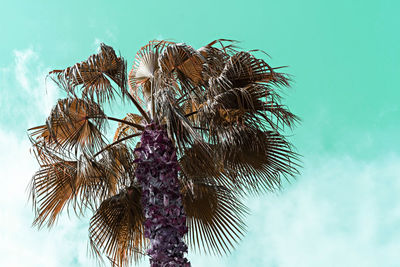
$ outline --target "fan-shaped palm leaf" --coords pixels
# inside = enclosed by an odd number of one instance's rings
[[[281,184],[281,177],[288,177],[293,176],[298,173],[297,168],[299,167],[298,154],[292,151],[290,145],[283,136],[276,132],[270,131],[263,131],[243,126],[239,127],[222,129],[217,144],[195,145],[185,150],[184,155],[179,159],[183,177],[185,180],[196,181],[202,180],[217,185],[221,185],[232,190],[236,191],[240,194],[245,193],[259,193],[272,190],[278,188]]]
[[[219,158],[223,160],[225,169],[234,179],[234,184],[248,192],[257,193],[278,188],[281,184],[281,176],[286,177],[293,176],[298,173],[297,168],[299,167],[298,160],[298,154],[294,153],[285,138],[276,132],[255,130],[247,127],[243,127],[231,131],[221,143],[213,146]]]
[[[143,104],[143,101],[150,103],[151,93],[151,84],[156,72],[159,68],[159,64],[158,62],[160,54],[165,48],[174,43],[166,41],[161,41],[153,40],[146,45],[141,48],[136,54],[133,66],[128,76],[128,80],[130,88],[130,94],[138,101]],[[143,99],[140,97],[142,95]]]
[[[185,115],[184,106],[177,104],[177,100],[174,96],[173,91],[167,88],[159,89],[156,94],[157,100],[157,109],[159,112],[155,114],[157,121],[165,121],[166,123],[167,129],[169,136],[175,143],[180,151],[189,146],[195,142],[202,142],[202,137],[194,127],[192,123]]]
[[[132,258],[136,261],[143,255],[147,242],[144,237],[143,228],[143,224],[144,218],[142,208],[140,204],[140,197],[141,193],[140,188],[132,186],[112,197],[104,201],[97,210],[90,222],[89,233],[91,247],[96,256],[100,256],[100,251],[105,254],[118,266],[126,266],[131,262]]]
[[[230,55],[236,53],[236,44],[235,46],[236,41],[224,39],[218,39],[197,50],[205,58],[207,65],[208,72],[211,77],[218,77],[221,73],[225,66],[226,61],[229,59]],[[214,46],[215,44],[221,44],[221,49]],[[228,44],[224,46],[224,42],[228,42]]]
[[[98,102],[102,102],[111,100],[116,92],[112,85],[111,81],[115,82],[121,90],[122,95],[126,94],[126,61],[121,57],[117,57],[113,48],[102,43],[100,46],[100,52],[91,56],[86,60],[64,70],[53,70],[50,74],[55,76],[55,78],[62,88],[63,88],[69,93],[76,96],[76,88],[78,85],[82,85],[82,97],[91,99],[92,101],[96,97]]]
[[[124,123],[120,122],[119,123],[118,127],[114,135],[114,141],[116,141],[123,137],[134,134],[139,132],[139,131],[136,127],[132,127],[131,125],[125,123],[128,122],[140,125],[143,123],[145,119],[141,116],[136,114],[130,113],[128,113],[124,119],[123,118]]]
[[[244,87],[250,84],[257,82],[279,84],[281,84],[287,87],[288,83],[286,78],[283,74],[275,73],[274,71],[264,60],[255,58],[253,55],[248,52],[238,52],[229,58],[226,63],[221,73],[218,78],[212,78],[210,82],[216,90],[220,87],[227,89],[227,88]]]
[[[228,190],[223,187],[197,182],[182,188],[181,192],[184,206],[187,217],[187,224],[189,228],[187,239],[192,247],[203,251],[207,253],[213,253],[220,254],[227,253],[234,248],[235,243],[241,238],[245,231],[245,225],[243,221],[243,217],[247,212],[246,207]]]
[[[42,142],[49,146],[69,151],[74,148],[76,154],[79,150],[87,152],[92,152],[104,146],[105,143],[103,139],[102,130],[104,130],[105,120],[106,117],[99,105],[93,102],[87,100],[67,98],[58,101],[57,105],[53,108],[45,126],[39,126],[31,129],[31,137],[38,142]]]
[[[203,73],[204,65],[205,61],[203,56],[196,50],[189,46],[185,44],[174,44],[167,47],[163,52],[159,59],[160,69],[163,75],[170,76],[174,71],[178,80],[181,84],[181,88],[184,90],[189,88],[193,90],[193,88],[203,82]],[[186,93],[184,91],[180,93]]]
[[[59,214],[65,207],[71,204],[76,213],[80,214],[85,207],[92,206],[106,197],[115,194],[116,186],[116,182],[109,173],[109,170],[82,155],[79,161],[64,160],[48,164],[42,165],[40,169],[33,177],[31,184],[31,191],[37,212],[37,216],[34,223],[40,227],[44,224],[50,226],[54,224]]]

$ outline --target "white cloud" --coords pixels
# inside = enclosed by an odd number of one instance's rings
[[[2,171],[2,178],[0,181],[0,188],[3,188],[0,198],[1,207],[0,212],[0,250],[0,266],[7,266],[23,267],[28,266],[43,266],[47,267],[62,266],[71,266],[75,264],[79,266],[95,266],[93,262],[85,255],[87,242],[87,228],[82,227],[82,223],[75,219],[69,220],[67,216],[63,217],[55,228],[50,231],[43,230],[39,231],[31,227],[32,220],[34,214],[30,207],[30,203],[27,201],[28,195],[26,189],[30,179],[37,167],[32,156],[29,153],[29,145],[27,140],[22,141],[18,140],[14,134],[0,130],[0,167]]]
[[[98,53],[100,49],[100,45],[103,41],[99,38],[95,38],[94,43],[93,41],[93,45],[95,53]]]
[[[14,50],[15,62],[14,71],[16,80],[20,86],[24,91],[24,97],[30,99],[29,104],[34,106],[41,114],[48,115],[48,114],[55,102],[57,94],[57,89],[54,83],[49,78],[47,83],[45,78],[51,69],[44,67],[42,62],[40,61],[39,56],[32,48],[30,48],[23,50]]]
[[[287,267],[292,266],[305,267],[324,266],[328,267],[351,266],[376,267],[381,266],[398,266],[399,260],[398,252],[400,248],[400,235],[397,228],[400,223],[400,204],[398,200],[398,194],[400,190],[400,173],[399,156],[389,155],[380,161],[368,162],[359,161],[350,157],[344,158],[328,158],[308,160],[306,169],[298,180],[282,194],[250,201],[254,213],[249,219],[250,231],[233,257],[228,260],[227,266],[266,266]]]
[[[38,57],[36,53],[31,49],[33,48],[30,48],[23,51],[16,50],[14,51],[15,61],[15,76],[17,80],[22,87],[26,92],[29,92],[31,86],[27,76],[31,71],[32,70],[28,69],[28,64],[32,61],[37,61]]]
[[[0,118],[1,127],[10,130],[18,130],[20,134],[24,134],[26,129],[44,122],[56,100],[60,91],[50,79],[46,82],[46,77],[50,69],[45,67],[38,54],[34,49],[30,48],[23,50],[14,50],[14,61],[5,66],[0,69],[0,111],[2,115]]]

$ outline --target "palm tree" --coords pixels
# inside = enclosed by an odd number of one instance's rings
[[[297,155],[282,133],[285,126],[291,127],[299,119],[282,104],[277,88],[288,85],[288,77],[254,56],[257,51],[239,52],[234,41],[221,39],[212,42],[197,50],[185,44],[162,41],[152,41],[140,49],[135,58],[132,69],[127,76],[125,59],[117,56],[114,49],[102,43],[98,54],[63,70],[53,70],[49,75],[67,94],[66,98],[58,100],[45,124],[29,129],[29,134],[40,169],[34,175],[31,182],[31,194],[36,213],[34,226],[53,226],[62,210],[71,208],[80,216],[89,208],[94,214],[90,221],[89,235],[92,251],[100,258],[103,253],[114,265],[125,266],[145,255],[150,257],[151,266],[191,266],[184,255],[189,247],[208,253],[221,254],[229,252],[245,233],[244,217],[248,209],[242,202],[245,195],[262,193],[281,187],[281,178],[297,175]],[[102,109],[103,105],[113,100],[117,95],[134,105],[140,114],[129,113],[122,119],[107,116]],[[105,133],[108,120],[120,123],[112,142],[108,142]]]

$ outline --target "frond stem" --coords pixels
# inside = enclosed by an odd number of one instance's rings
[[[94,155],[93,156],[92,158],[95,158],[96,157],[103,152],[113,146],[128,139],[141,135],[143,133],[139,132],[141,133],[137,133],[130,135],[129,135],[114,142],[106,146]]]
[[[128,92],[127,94],[129,98],[141,114],[145,119],[147,123],[151,123],[151,120],[146,112],[140,105],[136,99],[134,99],[132,95]]]
[[[185,114],[185,117],[189,117],[198,113],[198,110]]]
[[[210,131],[210,130],[206,128],[198,127],[193,126],[194,129],[197,129],[206,131]]]
[[[133,98],[133,97],[129,92],[129,91],[125,89],[126,92],[126,94],[141,114],[145,119],[148,122],[146,123],[151,123],[151,121],[147,114],[140,105],[137,100]],[[111,77],[110,77],[113,81],[117,83],[116,80]],[[124,89],[120,88],[123,90],[125,90]]]
[[[112,117],[106,116],[106,119],[119,122],[125,124],[129,125],[136,128],[136,129],[140,130],[144,130],[145,126],[143,125],[134,123],[124,120]],[[99,118],[96,116],[89,116],[86,118]]]

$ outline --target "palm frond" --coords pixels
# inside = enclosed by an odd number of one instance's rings
[[[159,62],[158,64],[159,57],[163,50],[170,45],[174,43],[165,41],[152,40],[146,45],[142,47],[137,53],[134,60],[133,66],[128,76],[128,81],[130,89],[130,93],[138,102],[142,104],[146,101],[149,102],[151,95],[151,84],[156,72],[159,68]]]
[[[114,135],[114,141],[116,141],[123,137],[134,134],[139,132],[137,128],[132,126],[125,123],[120,122],[116,131]],[[129,112],[123,120],[132,123],[137,124],[141,124],[144,122],[144,118],[141,116],[136,114],[130,113]]]
[[[62,161],[51,164],[45,165],[33,176],[31,183],[31,193],[33,202],[36,212],[36,217],[33,224],[40,227],[47,221],[47,226],[50,226],[54,224],[58,215],[63,209],[66,204],[71,198],[75,191],[76,185],[75,187],[77,172],[77,161]]]
[[[240,195],[249,193],[256,194],[273,190],[280,187],[282,177],[288,178],[297,174],[299,165],[299,155],[295,153],[285,138],[278,133],[273,131],[264,131],[243,126],[241,127],[230,127],[220,128],[217,134],[218,138],[216,142],[207,146],[196,144],[185,150],[179,161],[183,179],[187,181],[206,181],[209,183],[225,187],[236,192]]]
[[[136,168],[136,164],[134,161],[134,153],[132,149],[126,144],[119,143],[109,147],[101,154],[102,156],[98,162],[104,167],[110,169],[109,175],[114,175],[113,180],[114,180],[119,184],[119,188],[125,187],[134,183],[134,177]]]
[[[232,183],[228,176],[226,178],[226,172],[224,168],[224,163],[222,159],[218,158],[213,147],[209,144],[201,144],[197,143],[188,148],[184,150],[181,157],[179,158],[179,162],[181,171],[180,176],[181,176],[181,180],[190,183],[196,183],[201,182],[232,188]]]
[[[198,183],[187,184],[182,190],[182,195],[183,203],[187,217],[187,223],[189,230],[187,237],[187,241],[191,247],[207,253],[218,254],[222,255],[230,252],[241,238],[245,232],[245,224],[242,219],[247,212],[247,208],[228,190],[223,187],[212,185],[206,183],[196,182]]]
[[[58,84],[70,94],[76,97],[77,86],[82,86],[81,88],[82,98],[87,98],[93,100],[97,99],[99,103],[112,100],[115,93],[118,93],[114,88],[111,81],[115,82],[121,90],[122,95],[126,94],[126,61],[121,57],[117,57],[113,48],[102,43],[100,46],[100,52],[91,56],[86,60],[76,64],[63,70],[54,70],[49,73]]]
[[[263,131],[246,127],[225,129],[219,143],[213,146],[218,156],[224,163],[224,167],[228,174],[227,177],[233,177],[232,182],[239,188],[251,193],[259,193],[276,189],[280,187],[282,176],[287,178],[297,174],[299,165],[298,154],[294,152],[290,145],[283,136],[276,132],[272,131]]]
[[[76,155],[78,151],[90,152],[91,153],[97,149],[101,148],[105,143],[102,132],[106,122],[106,117],[99,105],[88,100],[67,98],[58,101],[47,120],[45,125],[32,128],[30,135],[33,142],[42,142],[49,146],[62,150],[68,153],[74,150]]]
[[[103,200],[115,194],[120,189],[132,184],[136,165],[134,162],[133,153],[130,148],[123,144],[118,144],[105,149],[100,160],[96,160],[83,153],[79,158],[69,157],[50,147],[46,147],[43,143],[37,143],[35,151],[40,165],[40,169],[33,177],[31,181],[31,193],[33,204],[37,214],[34,224],[39,226],[46,225],[50,227],[54,224],[60,213],[65,208],[69,210],[70,205],[78,216],[87,208],[94,210],[99,204]]]
[[[71,205],[77,215],[80,215],[88,207],[93,208],[97,202],[115,193],[116,189],[115,180],[110,178],[109,171],[99,164],[82,155],[79,160],[64,160],[46,164],[41,166],[40,170],[33,176],[31,183],[31,192],[32,198],[36,212],[36,217],[33,224],[40,226],[46,225],[49,227],[53,225],[63,209],[67,208]]]
[[[236,41],[232,40],[222,39],[218,39],[198,49],[198,51],[203,57],[206,61],[209,76],[215,78],[219,76],[224,68],[226,63],[230,56],[232,54],[236,53]],[[220,44],[221,48],[214,47],[215,44]],[[224,42],[229,42],[226,46]]]
[[[144,249],[147,244],[144,234],[143,226],[144,218],[140,200],[141,192],[140,188],[132,186],[112,197],[103,201],[90,221],[89,234],[91,247],[94,254],[100,258],[102,252],[108,257],[118,266],[127,266],[132,260],[138,261],[144,253]]]
[[[228,126],[241,125],[245,124],[250,125],[254,128],[258,127],[262,129],[268,124],[274,130],[282,129],[286,126],[291,127],[300,119],[289,111],[285,106],[280,104],[277,94],[271,89],[266,89],[263,85],[253,84],[242,88],[234,88],[225,90],[214,96],[202,104],[198,106],[196,118],[201,127],[209,128],[211,132],[215,131],[219,126]],[[267,90],[267,97],[264,96]]]
[[[248,52],[238,52],[228,59],[221,73],[218,78],[211,78],[210,83],[214,90],[221,87],[226,89],[247,86],[253,83],[265,83],[278,84],[288,86],[288,80],[283,74],[275,73],[273,69],[262,59],[258,59]]]
[[[156,92],[157,99],[157,111],[156,115],[157,120],[161,122],[165,121],[167,127],[167,131],[169,136],[175,143],[179,151],[182,151],[186,147],[196,142],[202,142],[202,137],[197,131],[192,123],[189,119],[185,117],[185,112],[183,107],[178,104],[173,92],[173,91],[168,88],[160,89]]]
[[[184,90],[190,89],[193,90],[198,85],[204,82],[203,78],[203,73],[205,60],[198,51],[189,46],[185,44],[174,44],[169,46],[164,50],[159,59],[160,69],[163,74],[168,76],[174,73],[176,77],[181,84],[181,88]]]

